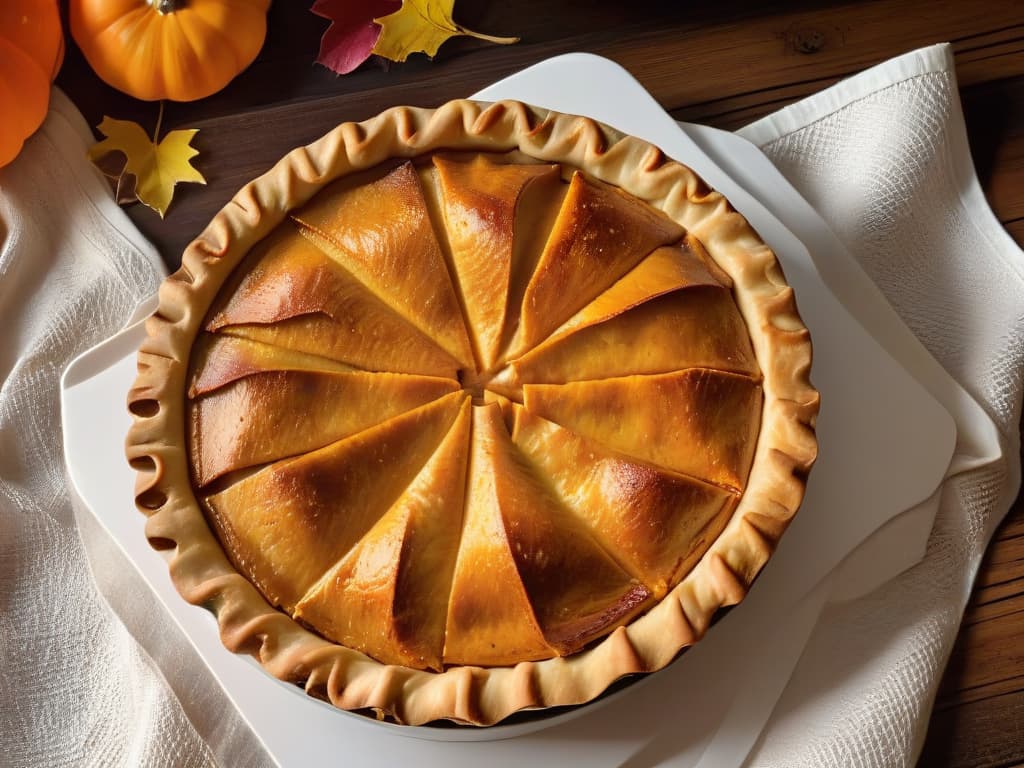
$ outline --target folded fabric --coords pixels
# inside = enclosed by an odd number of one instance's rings
[[[975,178],[960,107],[952,51],[947,44],[912,52],[883,64],[742,129],[739,133],[756,144],[819,212],[921,342],[982,407],[997,427],[1003,456],[986,464],[969,460],[970,447],[960,440],[952,464],[970,468],[951,476],[943,487],[939,510],[923,562],[866,596],[827,607],[748,765],[795,766],[912,766],[924,741],[931,707],[979,564],[994,529],[1012,503],[1020,486],[1019,431],[1024,351],[1024,256],[993,216]]]
[[[94,765],[213,766],[215,752],[198,733],[156,665],[103,598],[97,583],[112,575],[131,576],[133,569],[102,529],[77,526],[63,465],[59,400],[60,376],[70,360],[120,329],[142,299],[154,293],[165,273],[160,257],[114,202],[102,177],[85,156],[93,136],[77,109],[55,88],[47,120],[12,164],[0,170],[0,317],[4,330],[0,343],[0,592],[5,598],[0,617],[0,763],[15,766]],[[229,706],[213,684],[197,685],[189,697],[207,706],[208,720],[245,765],[259,765],[262,748],[246,726],[212,715]],[[140,598],[129,580],[118,590],[139,620],[164,636],[170,619]]]

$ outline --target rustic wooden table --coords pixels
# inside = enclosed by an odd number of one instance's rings
[[[994,211],[1018,243],[1024,243],[1024,4],[1018,0],[875,0],[871,2],[763,2],[759,0],[719,0],[713,3],[647,2],[638,7],[620,0],[505,0],[501,2],[459,1],[455,16],[465,25],[484,32],[522,37],[517,46],[495,46],[464,38],[447,43],[433,62],[420,55],[389,70],[371,64],[341,79],[313,63],[325,21],[307,12],[309,1],[278,0],[270,10],[267,43],[256,62],[221,93],[199,102],[167,105],[163,126],[201,128],[195,143],[208,186],[183,185],[165,221],[139,205],[129,211],[136,224],[160,249],[170,268],[177,266],[183,246],[243,183],[266,170],[289,149],[313,140],[341,121],[362,119],[397,103],[430,106],[470,93],[521,68],[562,52],[588,51],[611,58],[628,68],[673,116],[731,130],[876,63],[916,47],[951,40],[975,164]],[[920,766],[1003,766],[1024,763],[1024,499],[1019,498],[988,549],[940,690]],[[122,96],[96,79],[72,43],[59,82],[93,126],[106,114],[154,126],[158,107]]]

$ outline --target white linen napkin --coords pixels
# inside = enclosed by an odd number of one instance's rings
[[[923,744],[930,710],[979,564],[994,529],[1013,502],[1020,484],[1019,431],[1024,370],[1024,255],[994,217],[977,183],[964,128],[950,46],[937,45],[893,59],[738,131],[757,145],[817,210],[923,344],[982,407],[997,427],[1002,456],[985,464],[970,460],[971,447],[961,438],[951,465],[967,468],[947,478],[925,557],[918,565],[865,596],[826,608],[748,766],[912,766]]]
[[[114,202],[101,175],[85,157],[93,136],[78,111],[58,89],[53,90],[48,118],[14,162],[0,171],[0,412],[0,764],[11,766],[213,766],[215,753],[192,725],[180,701],[205,706],[206,723],[220,724],[219,711],[231,708],[204,672],[192,690],[172,694],[158,667],[102,597],[101,590],[155,637],[173,636],[168,617],[140,600],[125,556],[90,517],[76,520],[63,463],[59,401],[60,376],[75,356],[121,329],[140,301],[154,292],[166,272],[157,253]],[[230,718],[214,732],[247,765],[258,765],[262,749],[245,726],[232,728]],[[187,657],[180,642],[162,653],[164,663]]]
[[[978,399],[999,426],[1006,460],[958,474],[948,481],[925,561],[877,591],[828,608],[752,757],[753,765],[911,765],[923,738],[934,693],[988,538],[1015,495],[1019,473],[1017,435],[1024,366],[1024,260],[995,220],[974,184],[949,50],[940,46],[900,57],[740,131],[758,144],[821,213],[935,357]],[[7,596],[0,615],[0,754],[13,765],[258,765],[268,760],[261,746],[202,670],[189,667],[190,654],[163,613],[132,600],[120,554],[96,527],[80,520],[85,546],[77,536],[61,464],[57,395],[60,372],[75,355],[119,329],[139,300],[152,292],[162,275],[158,257],[117,207],[83,154],[90,132],[72,106],[56,90],[49,119],[15,163],[0,172],[0,309],[8,332],[0,341],[0,593]],[[142,641],[140,646],[101,600],[96,583]]]

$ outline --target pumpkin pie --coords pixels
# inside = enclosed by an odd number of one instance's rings
[[[775,256],[727,201],[654,147],[583,118],[546,112],[513,102],[485,105],[461,100],[434,110],[396,108],[362,124],[345,124],[242,189],[185,252],[181,269],[166,281],[139,355],[139,375],[127,401],[135,419],[126,443],[150,542],[171,552],[171,575],[184,598],[215,612],[226,647],[255,655],[269,672],[341,707],[416,725],[440,719],[487,726],[516,711],[587,702],[624,675],[658,670],[703,635],[718,610],[741,600],[797,509],[816,450],[817,394],[809,382],[810,340]]]

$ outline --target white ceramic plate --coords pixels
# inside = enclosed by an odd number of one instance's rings
[[[481,99],[516,98],[565,111],[586,114],[659,144],[668,154],[689,164],[734,203],[779,255],[815,342],[814,380],[824,399],[819,425],[821,452],[802,510],[748,598],[713,628],[708,637],[666,670],[596,706],[583,707],[550,719],[483,729],[401,728],[340,712],[263,673],[250,659],[229,653],[221,646],[213,619],[204,611],[186,604],[173,590],[163,557],[149,548],[132,497],[133,475],[123,458],[122,443],[130,421],[123,402],[135,374],[134,352],[144,331],[134,326],[74,361],[65,374],[63,396],[65,451],[72,480],[82,500],[122,548],[280,765],[320,764],[478,766],[565,765],[616,766],[631,756],[646,757],[637,764],[695,764],[724,720],[743,703],[745,733],[724,736],[735,753],[745,755],[784,684],[817,617],[825,593],[819,584],[847,552],[882,524],[931,495],[946,471],[955,438],[954,423],[940,405],[876,343],[826,287],[807,251],[791,232],[723,171],[708,153],[733,151],[737,139],[729,134],[708,133],[700,149],[623,69],[599,57],[575,54],[547,61],[481,92]],[[762,682],[755,693],[739,685],[754,678]]]

